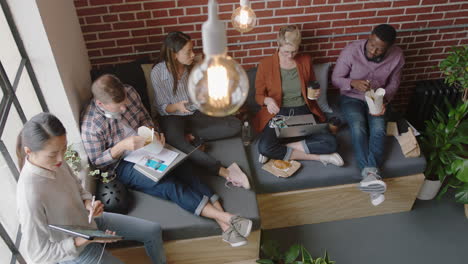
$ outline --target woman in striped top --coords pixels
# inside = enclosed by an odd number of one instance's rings
[[[165,39],[161,51],[161,61],[153,67],[151,77],[153,88],[155,92],[154,104],[159,115],[160,124],[165,134],[168,143],[187,153],[191,152],[195,149],[194,145],[202,144],[201,142],[231,137],[236,135],[240,132],[241,126],[240,120],[232,116],[223,118],[207,116],[198,111],[190,111],[190,106],[187,87],[188,79],[195,56],[193,49],[193,44],[189,35],[177,31],[168,33]],[[235,163],[226,168],[217,160],[201,150],[197,149],[189,156],[194,162],[208,169],[213,173],[223,177],[234,185],[239,187],[250,188],[248,180],[246,176]]]

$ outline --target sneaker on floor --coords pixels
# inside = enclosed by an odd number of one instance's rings
[[[265,156],[261,154],[259,154],[259,159],[258,159],[260,163],[265,164],[267,161],[268,163],[269,158],[268,158]]]
[[[327,154],[319,155],[320,161],[325,165],[332,164],[336,166],[343,166],[344,164],[344,162],[341,156],[337,153],[333,153],[331,154]]]
[[[374,193],[378,193],[383,194],[386,190],[386,185],[384,181],[382,181],[382,179],[379,174],[377,168],[364,168],[362,172],[362,176],[363,178],[359,184],[358,187],[361,191],[365,192]]]
[[[374,206],[378,206],[379,205],[385,201],[385,195],[380,193],[370,193],[370,196],[371,202]]]
[[[222,233],[222,239],[223,241],[228,243],[233,247],[237,247],[242,246],[247,244],[247,240],[236,231],[233,227],[229,227],[227,230]]]
[[[242,187],[246,189],[250,189],[250,185],[249,180],[245,173],[241,170],[237,163],[232,163],[227,169],[229,172],[229,176],[227,176],[227,181],[232,183],[234,186],[238,187]]]
[[[231,225],[240,235],[244,237],[248,237],[250,235],[252,227],[252,221],[249,219],[244,218],[239,216],[234,216],[230,219],[230,223]]]

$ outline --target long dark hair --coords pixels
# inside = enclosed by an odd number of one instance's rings
[[[28,147],[33,152],[42,150],[45,144],[50,138],[58,136],[62,136],[66,134],[66,130],[63,125],[58,118],[53,115],[49,113],[41,113],[36,115],[26,122],[23,128],[17,137],[16,152],[20,169],[20,171],[23,167],[26,154],[24,151],[24,147]]]
[[[191,39],[189,35],[179,31],[169,32],[165,38],[161,49],[160,56],[160,61],[164,61],[169,71],[172,75],[173,79],[173,94],[175,95],[177,91],[178,81],[178,73],[177,62],[175,58],[174,59],[174,54],[181,50]]]

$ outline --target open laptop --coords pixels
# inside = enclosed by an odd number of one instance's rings
[[[285,127],[281,128],[275,127],[276,136],[279,138],[285,138],[298,137],[305,136],[313,134],[322,133],[328,129],[328,123],[322,123],[318,124],[314,117],[312,113],[307,115],[300,115],[288,117],[285,121]]]

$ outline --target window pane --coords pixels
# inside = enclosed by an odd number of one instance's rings
[[[3,239],[0,238],[0,263],[10,263],[12,258],[12,254],[10,250],[3,240]]]
[[[6,230],[10,237],[13,242],[15,242],[19,226],[19,223],[16,211],[16,187],[17,183],[7,164],[3,152],[0,155],[0,169],[2,172],[2,184],[0,184],[1,201],[0,206],[0,221],[3,226]],[[6,262],[0,262],[1,264]]]
[[[16,140],[18,135],[21,130],[23,125],[21,120],[13,104],[10,109],[9,115],[8,115],[4,132],[2,136],[2,139],[5,144],[7,149],[15,163],[17,166],[16,149]]]
[[[10,29],[2,9],[0,7],[0,34],[1,38],[0,45],[0,60],[4,68],[11,83],[13,83],[15,76],[21,61],[21,56],[19,51],[17,47]]]
[[[16,92],[17,97],[23,110],[25,115],[28,120],[33,116],[43,111],[42,110],[28,73],[24,67]]]

